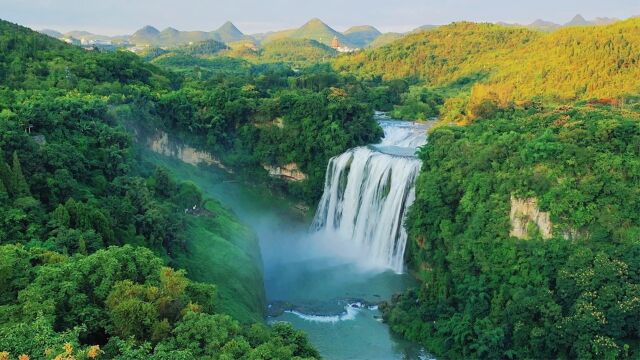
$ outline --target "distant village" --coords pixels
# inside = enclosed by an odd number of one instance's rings
[[[102,39],[92,39],[82,38],[78,39],[70,36],[65,36],[59,40],[61,40],[69,44],[79,46],[87,50],[92,50],[97,48],[106,49],[112,49],[124,47],[131,47],[129,41],[125,39],[110,40]]]
[[[331,43],[331,47],[335,50],[341,53],[349,53],[357,51],[358,50],[360,50],[356,48],[352,48],[342,45],[336,35],[336,37],[334,37]]]

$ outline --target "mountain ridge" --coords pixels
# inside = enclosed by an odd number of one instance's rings
[[[383,33],[371,25],[361,25],[353,26],[342,32],[336,30],[318,18],[313,18],[297,28],[247,35],[237,28],[233,22],[227,21],[215,30],[211,31],[181,31],[169,26],[161,31],[151,25],[147,25],[139,29],[130,35],[108,36],[77,30],[63,33],[53,29],[43,29],[38,31],[55,38],[70,38],[92,40],[128,40],[132,45],[149,46],[174,47],[207,40],[216,40],[227,44],[247,40],[256,43],[267,43],[271,41],[283,39],[308,39],[317,41],[331,47],[332,38],[337,38],[341,45],[353,48],[379,47],[385,45],[408,35],[437,28],[437,25],[424,25],[407,32],[401,33],[389,32]],[[606,25],[620,20],[616,18],[602,17],[597,17],[592,20],[588,20],[578,13],[568,23],[560,24],[542,19],[538,19],[527,25],[514,23],[498,22],[502,26],[518,26],[545,32],[551,32],[565,27]]]

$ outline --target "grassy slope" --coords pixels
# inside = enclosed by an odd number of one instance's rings
[[[265,305],[265,299],[262,274],[262,262],[256,237],[247,227],[239,223],[233,214],[218,202],[213,200],[207,200],[205,207],[212,215],[208,216],[190,216],[186,230],[187,242],[186,253],[174,255],[175,261],[178,266],[186,269],[193,280],[217,284],[220,307],[219,311],[226,313],[243,322],[262,321],[262,316]]]
[[[258,240],[250,228],[242,223],[231,210],[213,198],[220,198],[208,187],[224,180],[212,172],[209,177],[201,177],[199,168],[152,152],[138,142],[135,147],[137,161],[141,172],[149,172],[158,166],[167,168],[178,181],[192,181],[203,193],[206,199],[205,208],[209,214],[186,216],[187,225],[184,230],[185,244],[184,252],[180,253],[174,252],[170,255],[172,267],[186,269],[190,280],[213,284],[217,286],[219,312],[226,313],[244,323],[263,321],[266,298],[264,288],[262,261]],[[128,123],[127,114],[114,114],[124,123]],[[136,132],[144,138],[147,130],[138,128]],[[140,120],[142,115],[136,112],[133,117]],[[126,126],[133,131],[132,124]],[[142,122],[151,122],[149,118]]]

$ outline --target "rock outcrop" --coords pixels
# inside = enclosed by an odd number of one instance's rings
[[[232,174],[232,170],[224,166],[220,160],[207,152],[195,149],[186,145],[179,145],[172,142],[169,138],[167,133],[159,132],[155,136],[149,139],[149,148],[153,151],[160,154],[176,158],[186,163],[193,165],[197,165],[202,163],[218,167]]]
[[[300,171],[296,163],[290,163],[283,165],[279,166],[275,166],[263,164],[263,168],[268,171],[269,175],[273,177],[280,178],[287,181],[302,181],[306,179],[307,175]]]
[[[510,236],[511,236],[521,239],[528,239],[532,236],[531,231],[533,226],[535,226],[543,239],[550,239],[552,236],[552,224],[549,213],[541,211],[538,206],[538,202],[536,198],[530,198],[520,199],[511,195],[511,208],[510,215],[511,227]]]

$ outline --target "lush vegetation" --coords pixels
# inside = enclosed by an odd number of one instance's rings
[[[362,78],[405,79],[413,86],[412,91],[403,98],[398,115],[407,118],[427,118],[434,99],[428,96],[420,99],[413,95],[426,92],[441,93],[444,87],[448,102],[439,105],[437,109],[445,120],[467,122],[479,117],[477,113],[489,107],[507,107],[525,102],[544,103],[567,103],[597,99],[613,104],[624,105],[640,91],[639,75],[640,21],[636,18],[604,26],[570,27],[550,33],[543,33],[521,28],[488,24],[456,23],[428,31],[409,35],[389,45],[338,58],[333,63],[339,71],[357,74]],[[461,90],[457,94],[448,92],[453,86]]]
[[[339,32],[333,29],[319,19],[315,18],[309,21],[299,28],[270,33],[261,41],[265,44],[272,41],[286,39],[305,39],[314,40],[329,46],[334,38],[338,39],[340,43],[347,46],[356,47],[345,34]]]
[[[337,52],[333,49],[315,40],[301,39],[284,39],[280,40],[275,40],[264,45],[259,54],[262,62],[286,62],[296,64],[307,64],[313,62],[320,62],[331,59],[336,56]]]
[[[423,167],[417,185],[417,199],[411,210],[407,225],[411,239],[408,259],[423,284],[419,288],[397,297],[382,311],[394,330],[426,345],[429,350],[447,358],[519,359],[564,358],[596,359],[637,358],[639,354],[640,313],[640,114],[603,107],[565,107],[552,110],[507,110],[463,127],[441,126],[431,133],[429,143],[421,152]],[[553,224],[551,237],[543,235],[533,219],[529,223],[527,240],[510,236],[510,200],[511,196],[522,199],[536,198],[540,210],[549,213]]]
[[[239,42],[231,44],[230,47],[214,41],[209,41],[175,49],[169,52],[156,49],[150,49],[139,54],[146,59],[160,66],[171,67],[175,71],[193,71],[195,66],[201,69],[212,69],[217,73],[224,69],[218,64],[234,61],[238,64],[243,64],[242,59],[247,64],[261,64],[286,63],[292,66],[303,67],[330,60],[338,54],[335,50],[314,40],[300,39],[283,39],[272,41],[259,48],[252,42]]]
[[[151,46],[169,48],[181,47],[200,42],[206,42],[213,41],[223,43],[229,43],[244,40],[246,36],[230,22],[227,22],[215,31],[208,32],[200,31],[180,31],[170,27],[161,31],[151,26],[146,26],[138,30],[128,38],[129,42],[138,46]]]
[[[410,34],[386,46],[359,52],[338,58],[334,63],[337,69],[358,74],[364,77],[382,76],[386,79],[398,79],[416,77],[423,79],[430,85],[441,85],[459,77],[487,70],[486,65],[494,66],[480,61],[487,54],[497,57],[508,53],[530,42],[541,35],[526,29],[502,27],[498,25],[469,23],[463,22],[440,27],[434,30]]]
[[[383,35],[381,32],[374,27],[366,25],[356,26],[350,28],[343,33],[349,42],[360,48],[364,48],[373,42],[378,38]]]
[[[293,194],[312,204],[320,197],[328,159],[352,147],[377,141],[383,133],[372,117],[372,110],[366,102],[372,95],[364,85],[351,78],[339,76],[327,66],[320,65],[295,72],[288,65],[259,65],[250,68],[246,76],[217,73],[204,82],[193,77],[179,90],[159,94],[157,112],[165,128],[175,133],[180,133],[191,141],[220,156],[226,164],[264,174],[263,165],[278,166],[293,163],[308,177],[305,181],[289,183],[286,188]]]
[[[152,121],[157,116],[151,109],[168,107],[165,97],[180,86],[180,77],[146,63],[136,55],[124,52],[104,53],[97,51],[88,52],[15,25],[0,20],[0,222],[0,359],[22,355],[38,358],[190,359],[194,358],[249,359],[317,358],[304,336],[287,325],[241,324],[228,313],[248,322],[262,317],[264,297],[255,239],[245,227],[215,201],[205,200],[196,185],[177,182],[162,168],[148,170],[134,159],[131,137],[119,123],[124,114],[144,115],[138,121]],[[189,239],[200,235],[197,246],[216,247],[227,256],[225,267],[212,274],[187,274],[166,265],[197,269],[186,261],[196,245]],[[253,291],[235,287],[241,281]]]
[[[640,20],[632,19],[606,26],[569,28],[550,33],[486,24],[458,23],[406,36],[386,46],[339,57],[331,64],[312,64],[336,53],[321,43],[296,38],[340,36],[317,20],[298,30],[273,35],[262,50],[240,44],[229,47],[213,40],[168,52],[150,49],[144,58],[125,52],[88,52],[5,22],[0,22],[0,310],[0,359],[10,356],[142,359],[153,358],[285,359],[318,357],[303,335],[280,323],[270,329],[259,323],[264,303],[259,255],[253,235],[215,200],[204,199],[195,184],[176,182],[166,170],[141,164],[133,155],[131,138],[121,125],[168,130],[257,181],[269,179],[264,167],[294,164],[307,178],[294,182],[275,182],[310,204],[319,198],[328,159],[352,147],[374,142],[383,134],[371,116],[373,109],[391,111],[395,117],[414,119],[442,118],[420,155],[423,165],[407,226],[411,237],[407,258],[421,285],[381,308],[392,329],[445,358],[637,358],[640,354],[640,121],[639,92]],[[515,236],[510,211],[516,199],[528,200],[550,217],[551,229],[548,235],[535,220],[526,222],[526,236]],[[160,31],[146,27],[138,36],[160,37]],[[231,24],[224,31],[239,38]]]
[[[221,359],[312,358],[318,354],[309,347],[305,337],[286,324],[278,324],[271,330],[260,324],[244,327],[227,315],[216,313],[215,286],[189,281],[183,272],[164,267],[161,260],[149,250],[139,247],[112,247],[87,255],[69,256],[34,246],[2,245],[0,251],[3,278],[0,311],[3,315],[0,330],[0,354],[6,357],[25,354],[33,358],[66,359],[108,358],[113,359],[174,359],[217,358]]]
[[[337,58],[333,64],[340,72],[355,74],[375,87],[395,86],[393,111],[394,116],[411,119],[425,119],[439,115],[441,122],[420,154],[424,166],[416,186],[417,198],[406,224],[411,238],[407,259],[423,285],[397,297],[382,310],[393,330],[425,345],[431,351],[446,358],[571,358],[592,359],[637,358],[640,354],[639,342],[640,246],[639,190],[640,186],[640,118],[638,114],[640,23],[637,18],[605,26],[568,28],[546,34],[525,29],[487,24],[458,23],[411,35],[389,45]],[[551,219],[552,236],[529,217],[524,237],[510,231],[518,222],[510,212],[518,206],[518,198],[534,204]]]

